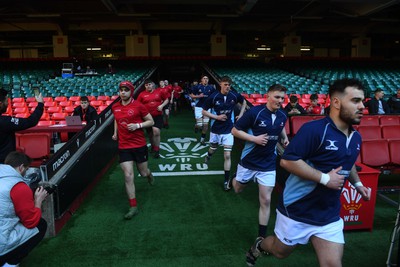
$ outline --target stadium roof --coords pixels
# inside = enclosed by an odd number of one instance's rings
[[[165,0],[52,0],[35,1],[24,0],[0,2],[0,47],[11,47],[15,45],[30,45],[43,46],[52,45],[51,35],[60,34],[69,35],[70,44],[79,43],[83,46],[98,44],[119,47],[124,45],[124,36],[139,33],[151,35],[160,35],[161,43],[165,45],[165,53],[175,53],[172,51],[181,51],[190,44],[201,49],[200,41],[208,45],[210,34],[219,33],[228,35],[228,48],[233,54],[237,51],[250,52],[262,43],[277,49],[282,48],[283,37],[290,34],[296,34],[302,37],[302,44],[315,47],[351,49],[351,39],[355,37],[371,37],[374,52],[397,53],[400,49],[400,1],[368,0]]]

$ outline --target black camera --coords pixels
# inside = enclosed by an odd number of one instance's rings
[[[40,171],[38,168],[31,168],[33,167],[29,168],[27,172],[23,178],[24,180],[29,186],[34,193],[36,191],[38,187],[42,187],[49,193],[47,194],[52,194],[56,189],[56,185],[47,181],[42,181],[42,179]]]

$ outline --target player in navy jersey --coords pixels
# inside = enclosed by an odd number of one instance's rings
[[[285,128],[285,124],[287,120],[286,114],[281,107],[284,101],[286,88],[280,85],[273,85],[268,90],[267,95],[268,99],[266,104],[253,107],[243,115],[243,117],[236,122],[232,132],[234,136],[246,141],[237,170],[236,177],[232,179],[232,184],[236,193],[241,192],[249,182],[253,180],[258,182],[259,192],[259,201],[260,205],[258,219],[259,217],[258,237],[265,237],[270,214],[270,205],[272,192],[275,185],[276,175],[276,146],[279,140],[285,146],[289,143]]]
[[[246,260],[249,266],[255,265],[255,261],[263,252],[271,254],[278,258],[285,258],[289,256],[298,244],[307,244],[310,240],[315,250],[320,266],[342,266],[342,259],[344,246],[343,221],[340,217],[340,196],[343,185],[348,180],[364,200],[370,200],[370,190],[362,185],[354,164],[358,156],[362,141],[359,133],[352,128],[352,124],[359,124],[363,113],[364,88],[361,82],[355,79],[344,79],[335,81],[330,87],[329,94],[331,101],[329,116],[319,120],[312,121],[303,125],[286,149],[279,164],[291,173],[286,182],[284,190],[278,202],[275,235],[257,239],[246,255]]]
[[[212,119],[211,125],[210,142],[209,140],[210,146],[208,154],[205,158],[205,162],[207,163],[215,152],[219,145],[224,145],[224,190],[228,191],[230,189],[229,182],[231,163],[231,153],[234,139],[231,133],[231,130],[233,126],[234,118],[234,108],[239,102],[241,105],[241,109],[238,118],[242,116],[246,107],[246,102],[242,96],[236,92],[232,92],[230,86],[232,82],[228,76],[223,76],[220,81],[220,92],[217,91],[211,94],[206,100],[203,106],[202,114]],[[213,112],[208,111],[212,108]]]
[[[206,98],[210,95],[215,91],[215,86],[208,84],[209,79],[207,75],[203,75],[201,79],[201,83],[196,86],[191,88],[190,97],[196,102],[194,110],[195,112],[195,118],[196,122],[195,127],[195,133],[197,130],[201,130],[201,135],[200,142],[205,146],[205,139],[208,129],[209,117],[202,115],[202,108]]]

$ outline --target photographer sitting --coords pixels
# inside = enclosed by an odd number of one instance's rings
[[[49,193],[42,187],[37,188],[33,194],[31,188],[24,182],[23,177],[28,169],[32,159],[23,153],[15,151],[9,153],[5,160],[5,164],[0,164],[0,205],[2,208],[0,210],[0,266],[18,266],[22,259],[27,256],[32,249],[37,246],[44,236],[47,228],[47,223],[42,217],[41,204]]]

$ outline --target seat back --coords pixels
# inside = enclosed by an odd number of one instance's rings
[[[375,115],[364,115],[360,122],[360,126],[369,126],[367,125],[378,126],[379,124],[379,116]]]
[[[40,165],[43,159],[48,158],[50,154],[50,149],[51,133],[15,133],[17,150],[21,151],[28,155],[28,156],[34,160],[33,165]],[[39,160],[36,162],[35,164],[35,160]]]
[[[390,160],[392,164],[399,165],[400,165],[400,140],[396,140],[398,139],[394,140],[390,140],[388,141],[389,149]]]
[[[307,122],[311,121],[315,118],[312,116],[292,116],[291,118],[290,116],[291,127],[290,131],[292,135],[295,135],[303,124]]]
[[[382,126],[382,134],[383,138],[390,139],[400,139],[400,125],[385,125],[387,126]]]
[[[381,127],[377,125],[373,126],[374,125],[365,125],[363,126],[361,125],[357,127],[358,132],[361,134],[363,140],[375,140],[380,139],[382,138],[381,133]]]
[[[379,167],[384,166],[390,163],[389,149],[388,145],[388,141],[384,139],[379,139],[381,140],[367,140],[362,142],[361,149],[361,159],[363,164],[373,167]]]
[[[380,123],[381,126],[392,125],[400,125],[400,116],[398,115],[383,115],[379,117]]]

